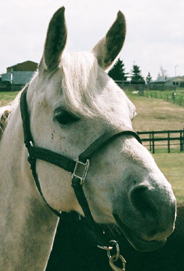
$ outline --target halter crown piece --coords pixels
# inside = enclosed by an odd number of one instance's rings
[[[53,213],[59,217],[61,217],[61,213],[51,207],[47,202],[42,192],[38,176],[36,170],[36,160],[40,159],[55,165],[71,173],[72,186],[74,190],[77,199],[82,209],[86,219],[89,228],[95,235],[95,241],[98,247],[104,249],[108,251],[112,250],[114,244],[118,243],[112,240],[109,242],[106,237],[101,227],[95,222],[93,218],[86,198],[84,193],[83,188],[90,165],[90,158],[98,151],[103,147],[108,144],[114,139],[120,136],[125,135],[125,136],[130,135],[134,137],[141,143],[141,140],[137,133],[128,127],[125,127],[126,130],[121,131],[116,129],[108,131],[103,134],[92,143],[85,151],[80,154],[78,158],[74,160],[68,157],[44,148],[36,147],[34,144],[34,140],[31,133],[30,126],[30,118],[28,110],[27,101],[27,94],[28,84],[22,92],[20,100],[20,107],[22,120],[23,124],[24,140],[25,145],[28,151],[28,159],[37,188],[40,194],[47,205],[51,209]],[[125,270],[124,266],[125,262],[124,258],[117,252],[118,254],[112,256],[108,254],[110,266],[111,266],[113,270]],[[114,263],[118,258],[122,261],[123,269],[120,269],[115,266]]]

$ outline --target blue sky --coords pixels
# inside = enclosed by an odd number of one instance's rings
[[[180,75],[184,75],[184,0],[156,0],[152,1],[148,0],[77,0],[5,0],[0,0],[0,34],[1,38],[0,47],[0,73],[6,72],[6,67],[28,60],[39,62],[42,54],[47,27],[50,19],[55,11],[60,7],[64,5],[66,9],[66,16],[68,31],[68,36],[67,51],[90,51],[98,41],[99,39],[103,37],[115,19],[119,9],[125,14],[127,22],[127,35],[124,47],[120,56],[125,64],[126,72],[130,71],[134,63],[140,66],[144,78],[149,71],[155,80],[161,65],[167,72],[168,76]]]

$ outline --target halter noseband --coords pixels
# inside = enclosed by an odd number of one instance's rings
[[[28,151],[28,160],[31,166],[32,173],[38,190],[43,199],[49,208],[59,217],[61,217],[61,213],[51,207],[47,202],[42,192],[38,177],[36,170],[36,159],[40,159],[55,165],[71,173],[72,178],[72,185],[77,199],[84,213],[87,222],[90,229],[95,233],[95,237],[98,238],[98,244],[102,245],[107,242],[102,234],[101,229],[94,220],[91,213],[87,200],[84,193],[82,185],[85,181],[89,167],[90,163],[90,158],[98,151],[103,147],[110,143],[114,139],[122,135],[129,135],[135,137],[141,144],[141,140],[137,133],[134,132],[131,128],[125,127],[126,130],[121,131],[116,129],[108,131],[103,134],[98,138],[83,152],[79,156],[76,160],[70,158],[44,148],[36,147],[34,144],[34,140],[31,133],[30,126],[30,118],[28,110],[27,101],[27,94],[28,84],[23,91],[21,95],[20,102],[20,107],[22,120],[23,124],[24,140],[25,145]]]

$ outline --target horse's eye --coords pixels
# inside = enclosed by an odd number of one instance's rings
[[[64,110],[63,110],[59,112],[56,112],[55,117],[55,118],[59,124],[64,125],[72,124],[73,123],[79,120],[79,118],[72,114]]]

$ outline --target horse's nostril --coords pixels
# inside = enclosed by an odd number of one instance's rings
[[[152,219],[156,218],[157,214],[157,211],[153,200],[151,195],[151,191],[147,186],[143,185],[140,185],[135,187],[131,190],[130,197],[130,202],[133,208],[138,212],[139,212],[142,217],[148,219]]]

